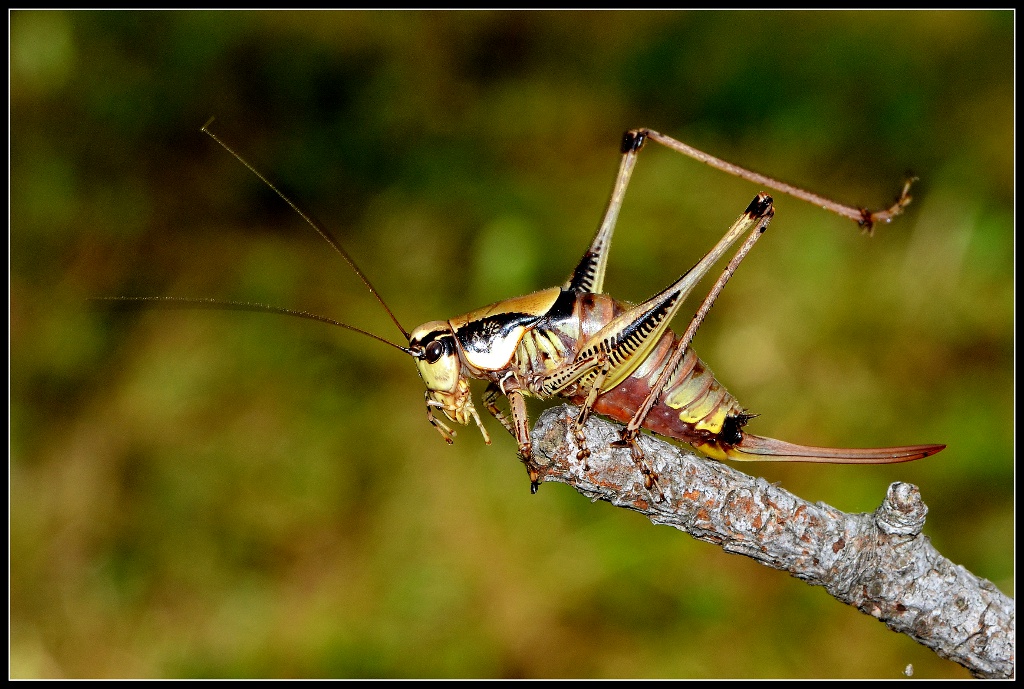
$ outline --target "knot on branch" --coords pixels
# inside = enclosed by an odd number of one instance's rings
[[[922,531],[927,513],[927,507],[922,501],[918,487],[910,483],[895,482],[889,486],[886,497],[874,514],[874,520],[879,529],[890,535],[917,536]]]

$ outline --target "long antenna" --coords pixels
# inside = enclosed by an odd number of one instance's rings
[[[412,349],[398,345],[365,330],[316,314],[258,303],[200,298],[161,297],[101,297],[87,299],[91,302],[105,302],[132,307],[199,309],[243,311],[284,315],[322,322],[362,334],[418,358],[420,354]]]
[[[209,129],[216,117],[212,117],[202,126],[201,131],[209,136],[218,144],[246,167],[272,190],[294,210],[324,239],[334,248],[348,264],[378,301],[407,340],[411,335],[401,324],[376,289],[348,253],[335,238],[332,234],[309,216],[253,166]],[[343,326],[355,330],[351,326]]]

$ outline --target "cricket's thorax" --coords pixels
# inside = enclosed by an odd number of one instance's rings
[[[516,350],[512,368],[518,372],[520,385],[524,392],[544,399],[553,395],[544,390],[542,380],[544,376],[565,366],[572,364],[580,352],[581,344],[593,336],[613,318],[625,309],[621,303],[603,294],[577,294],[563,288],[549,310],[522,337]],[[577,388],[582,390],[593,377],[588,375],[557,395],[569,398]]]
[[[449,321],[460,347],[463,360],[473,377],[497,381],[497,377],[508,370],[524,337],[538,327],[539,323],[549,318],[550,313],[563,307],[562,289],[554,287],[524,296],[497,302]]]

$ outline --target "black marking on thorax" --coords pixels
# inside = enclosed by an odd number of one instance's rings
[[[543,317],[553,323],[556,323],[565,320],[573,316],[577,297],[577,293],[572,290],[563,289],[554,303]]]
[[[461,327],[456,331],[456,335],[462,348],[472,352],[483,353],[488,352],[496,340],[500,341],[506,337],[517,327],[528,327],[538,321],[542,316],[518,312],[508,312],[474,320]]]

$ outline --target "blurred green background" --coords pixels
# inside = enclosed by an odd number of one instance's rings
[[[166,295],[252,300],[315,311],[395,338],[395,328],[328,245],[198,128],[213,114],[218,132],[339,236],[408,328],[563,281],[592,237],[611,188],[622,130],[646,125],[727,159],[856,205],[887,206],[909,171],[921,177],[906,215],[868,238],[850,222],[777,194],[777,218],[716,305],[694,345],[722,382],[754,413],[751,431],[808,444],[862,446],[944,442],[948,450],[923,462],[885,467],[744,465],[801,496],[849,511],[872,511],[894,479],[917,483],[930,510],[926,532],[942,553],[1013,596],[1013,17],[1011,12],[290,13],[14,11],[11,15],[11,670],[15,677],[443,677],[898,677],[910,662],[917,677],[966,677],[966,671],[815,588],[625,511],[586,501],[565,486],[547,484],[532,498],[512,440],[490,418],[491,447],[470,427],[449,448],[424,419],[422,385],[406,357],[363,337],[295,319],[222,312],[118,312],[89,309],[87,296]],[[759,189],[652,144],[641,156],[619,223],[605,287],[618,298],[639,301],[668,284],[710,247]]]

